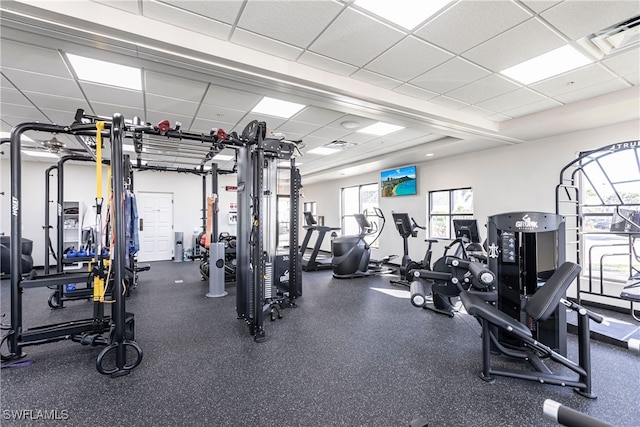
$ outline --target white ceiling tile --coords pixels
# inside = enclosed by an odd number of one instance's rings
[[[468,106],[470,104],[463,102],[459,101],[446,96],[439,96],[428,101],[430,102],[447,107],[453,109],[458,110]]]
[[[501,112],[501,115],[505,115],[511,117],[518,117],[549,109],[563,105],[559,102],[551,99],[544,99],[536,102],[515,108],[506,110]],[[494,120],[489,117],[489,119]]]
[[[354,129],[348,129],[344,128],[341,124],[346,121],[351,122],[355,122],[359,124],[359,125],[356,129],[362,128],[372,124],[376,123],[376,120],[374,120],[354,115],[348,114],[328,124],[328,126],[334,128],[338,129],[345,130],[350,133]]]
[[[277,128],[276,131],[286,133],[287,135],[291,134],[306,135],[310,134],[317,130],[321,126],[307,123],[290,120]]]
[[[438,96],[438,94],[418,87],[410,84],[404,84],[393,89],[393,91],[420,99],[427,100],[432,98]]]
[[[43,113],[47,115],[52,123],[63,125],[70,125],[74,122],[75,116],[75,110],[71,111],[71,110],[66,111],[53,109],[48,109],[42,108]]]
[[[198,103],[186,101],[174,98],[150,94],[146,94],[146,107],[147,111],[154,110],[152,111],[164,112],[170,114],[177,114],[183,116],[190,117],[194,116],[198,107]]]
[[[334,121],[343,116],[345,114],[337,111],[329,110],[312,106],[308,106],[292,117],[295,121],[319,125],[325,125]]]
[[[627,74],[636,73],[640,68],[640,47],[636,47],[626,51],[620,52],[620,53],[604,59],[601,62],[615,72],[623,76]]]
[[[184,10],[173,6],[155,1],[145,1],[143,4],[143,14],[149,18],[172,25],[203,34],[220,39],[227,40],[232,28],[231,25],[196,14]]]
[[[235,110],[243,110],[245,111],[253,109],[263,97],[263,95],[244,91],[236,90],[218,86],[211,86],[208,91],[202,103],[204,104],[218,106]]]
[[[265,122],[269,131],[277,128],[287,121],[284,119],[272,116],[256,114],[254,113],[250,113],[243,119],[242,119],[238,126],[241,130],[245,128],[248,123],[255,120]]]
[[[97,3],[99,3],[135,14],[140,14],[139,5],[139,0],[119,0],[115,1],[111,0],[91,0]]]
[[[394,141],[401,142],[412,140],[418,138],[423,138],[428,136],[429,134],[423,131],[418,130],[410,128],[406,128],[395,132],[387,137],[382,137],[382,139],[390,138]]]
[[[144,111],[138,108],[121,105],[104,103],[100,102],[90,102],[94,110],[96,115],[109,118],[112,117],[116,113],[122,114],[126,120],[132,119],[137,116],[145,122],[147,121],[144,116]]]
[[[512,66],[560,47],[566,44],[563,39],[535,18],[527,21],[487,41],[464,53],[464,57],[495,72],[501,71]]]
[[[269,38],[241,29],[235,29],[231,38],[231,42],[276,56],[290,60],[294,60],[298,58],[303,51],[303,49]]]
[[[209,0],[159,0],[160,2],[172,5],[209,18],[229,24],[234,24],[243,5],[243,1],[233,0],[217,0],[213,1]],[[143,0],[143,8],[148,2],[148,0]]]
[[[20,90],[25,91],[36,92],[54,95],[79,98],[84,98],[80,90],[77,83],[71,79],[36,73],[12,69],[2,69],[6,75]]]
[[[25,105],[29,106],[30,104],[29,99],[25,97],[22,93],[15,89],[8,87],[2,87],[0,94],[0,99],[2,102],[2,104],[6,103],[10,104]]]
[[[142,114],[143,104],[144,106],[142,92],[138,91],[85,82],[81,82],[80,84],[90,103],[98,102],[104,104],[117,105],[131,107],[139,109],[138,115]]]
[[[84,99],[79,99],[56,96],[41,93],[27,92],[23,93],[36,105],[41,109],[45,109],[65,111],[72,111],[74,112],[78,109],[82,109],[89,112],[89,107]]]
[[[322,138],[326,140],[326,143],[330,142],[334,140],[341,139],[352,132],[349,130],[331,127],[324,127],[317,130],[310,134],[309,136],[317,138]]]
[[[222,107],[204,104],[200,106],[200,107],[197,113],[197,118],[214,121],[218,120],[230,123],[237,123],[246,115],[246,111],[234,110]]]
[[[453,57],[451,54],[422,41],[414,37],[410,36],[400,42],[368,64],[365,68],[372,71],[406,82]]]
[[[565,0],[521,0],[521,2],[535,12],[539,13],[555,5],[560,3]]]
[[[631,18],[640,14],[640,2],[636,1],[564,1],[564,2],[542,13],[541,16],[556,28],[565,34],[572,40],[576,40]]]
[[[320,0],[292,1],[277,1],[249,0],[237,24],[240,27],[276,40],[296,46],[305,48],[332,22],[344,7],[339,3],[334,1]]]
[[[416,86],[438,93],[445,93],[486,76],[491,74],[485,70],[458,57],[456,57],[412,80],[410,83]]]
[[[223,121],[212,120],[205,118],[196,118],[191,126],[189,130],[195,132],[209,134],[212,129],[222,129],[229,132],[236,126],[236,123],[231,123]]]
[[[640,71],[633,73],[624,75],[624,78],[630,82],[631,83],[637,86],[640,85]]]
[[[317,68],[326,71],[345,76],[350,75],[359,68],[358,67],[320,55],[316,54],[312,52],[306,51],[298,60],[297,62]]]
[[[618,79],[613,79],[573,91],[561,94],[554,97],[557,100],[566,104],[582,100],[628,88],[629,86],[620,80]]]
[[[458,3],[417,31],[416,35],[425,39],[454,53],[461,53],[530,18],[532,15],[513,3],[502,0],[496,1],[463,1]]]
[[[5,88],[9,88],[14,89],[14,86],[5,78],[4,74],[0,74],[0,87]],[[2,72],[4,72],[4,69],[2,69]]]
[[[362,133],[352,132],[340,138],[341,140],[345,140],[352,143],[359,144],[363,144],[378,138],[377,136],[373,135],[366,134]]]
[[[592,64],[573,71],[568,72],[558,76],[550,78],[538,83],[530,85],[531,88],[546,95],[554,98],[558,95],[571,92],[613,79],[615,78],[607,71],[597,64]]]
[[[2,104],[2,119],[14,126],[26,122],[40,121],[41,122],[47,122],[47,118],[39,111],[35,107],[28,108],[25,106],[10,104]]]
[[[46,69],[46,74],[59,77],[70,78],[72,77],[62,59],[59,53],[55,50],[42,48],[3,39],[0,42],[0,49],[2,53],[0,60],[3,70],[5,67],[41,73]]]
[[[175,126],[177,122],[180,122],[183,127],[185,128],[189,127],[192,121],[192,117],[184,115],[172,113],[168,113],[165,111],[154,111],[148,109],[147,112],[146,121],[155,124],[159,123],[164,120],[168,120],[171,124],[171,128]]]
[[[514,91],[477,103],[477,106],[493,111],[499,112],[509,110],[529,104],[547,99],[546,97],[531,90],[526,88],[521,88]]]
[[[305,136],[304,141],[306,148],[302,151],[305,152],[305,158],[304,162],[307,163],[307,156],[314,156],[312,155],[306,155],[306,151],[310,150],[310,149],[325,145],[333,140],[329,139],[323,137]]]
[[[201,102],[207,88],[207,84],[199,81],[190,80],[171,75],[145,70],[145,93],[152,94],[195,102]]]
[[[489,110],[485,108],[478,107],[477,105],[470,105],[459,110],[462,112],[468,113],[479,117],[484,117],[489,116],[495,114],[495,111]]]
[[[357,66],[363,66],[403,38],[404,33],[351,9],[347,9],[314,41],[308,50]]]
[[[493,74],[449,92],[446,95],[451,98],[470,104],[475,104],[482,101],[517,89],[519,86],[497,75]]]
[[[387,89],[392,89],[402,84],[402,81],[397,80],[363,69],[353,73],[351,77],[365,82],[370,83],[375,86],[381,87]]]
[[[489,116],[488,116],[484,118],[495,122],[501,122],[506,121],[512,119],[512,117],[503,114],[497,113],[496,114]]]

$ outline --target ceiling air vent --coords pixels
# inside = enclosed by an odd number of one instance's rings
[[[358,144],[341,140],[335,140],[330,143],[324,146],[327,148],[342,150],[348,148],[352,147]]]
[[[593,55],[598,60],[604,57],[638,45],[640,44],[640,15],[632,18],[578,40],[577,43]]]

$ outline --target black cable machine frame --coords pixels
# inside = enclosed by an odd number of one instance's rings
[[[22,352],[23,347],[70,339],[85,344],[107,346],[97,355],[96,368],[102,374],[114,377],[125,375],[140,364],[143,354],[142,349],[134,340],[134,325],[133,314],[125,312],[125,301],[123,293],[125,250],[125,233],[123,196],[123,161],[113,162],[114,220],[116,247],[114,248],[112,269],[114,277],[110,318],[104,314],[104,301],[94,301],[94,311],[93,318],[23,329],[22,296],[24,289],[48,286],[57,286],[75,282],[86,278],[86,273],[60,273],[23,280],[20,259],[20,243],[22,239],[22,178],[21,137],[24,132],[33,130],[53,133],[91,136],[96,134],[96,127],[101,137],[107,137],[111,143],[111,158],[122,159],[122,141],[125,128],[124,118],[119,114],[115,114],[111,122],[103,122],[104,130],[94,124],[75,123],[71,126],[37,123],[22,123],[11,130],[11,271],[11,321],[8,334],[2,340],[7,342],[9,355],[2,355],[2,361],[7,362],[27,356]],[[135,352],[133,359],[127,357],[127,350]],[[108,332],[109,338],[101,336]],[[105,357],[113,351],[113,356]]]
[[[250,332],[256,342],[265,341],[264,317],[268,312],[271,316],[271,321],[281,317],[280,308],[295,307],[295,301],[301,294],[301,255],[298,250],[299,191],[302,186],[299,172],[292,157],[296,148],[295,143],[266,137],[266,123],[254,121],[247,125],[240,138],[246,143],[237,149],[238,191],[238,228],[236,248],[237,278],[236,310],[238,317],[247,323]],[[275,214],[277,170],[277,163],[281,160],[290,160],[290,238],[288,255],[276,255],[275,226],[269,227],[270,222],[276,221]],[[288,263],[288,279],[285,287],[280,278],[285,282],[286,272],[281,276],[276,274],[278,263]]]
[[[567,238],[567,245],[573,245],[576,255],[576,262],[588,270],[587,283],[584,287],[584,277],[578,277],[577,282],[576,299],[579,304],[584,296],[594,296],[608,301],[628,303],[630,313],[634,319],[640,321],[636,314],[639,308],[634,308],[634,303],[640,303],[640,296],[623,292],[613,294],[605,287],[602,264],[605,257],[623,256],[628,257],[629,267],[629,280],[626,287],[640,287],[640,257],[635,247],[636,242],[640,236],[640,232],[630,227],[632,231],[605,231],[597,232],[585,230],[586,220],[589,216],[613,216],[622,209],[640,210],[640,202],[626,197],[621,188],[636,184],[636,188],[640,188],[640,175],[624,180],[613,180],[602,159],[627,150],[635,162],[636,170],[640,171],[640,141],[635,140],[606,145],[596,149],[583,152],[576,158],[563,167],[559,175],[559,182],[556,188],[556,213],[562,213],[567,219],[567,231],[572,233],[572,238]],[[600,273],[599,280],[593,277],[591,262],[592,252],[583,250],[583,237],[591,235],[602,235],[613,234],[627,237],[627,244],[614,245],[627,249],[604,254],[600,259]],[[582,200],[581,183],[585,183],[593,187],[594,197],[600,202],[587,204]],[[599,175],[598,179],[605,179],[605,186],[609,192],[609,197],[605,194],[605,190],[596,185],[595,176],[590,176],[589,168]],[[612,245],[593,245],[597,247],[609,247],[614,249]],[[589,303],[600,304],[597,302],[588,300]],[[593,209],[601,211],[594,214]],[[611,309],[616,307],[607,304]]]

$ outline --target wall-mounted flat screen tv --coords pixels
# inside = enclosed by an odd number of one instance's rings
[[[416,174],[416,165],[381,171],[381,181],[382,197],[402,196],[413,195],[417,195]]]

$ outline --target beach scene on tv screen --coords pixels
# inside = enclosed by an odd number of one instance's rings
[[[384,171],[381,172],[381,178],[382,196],[385,197],[396,196],[413,195],[417,194],[416,185],[416,170],[415,165],[411,167],[406,167]]]

